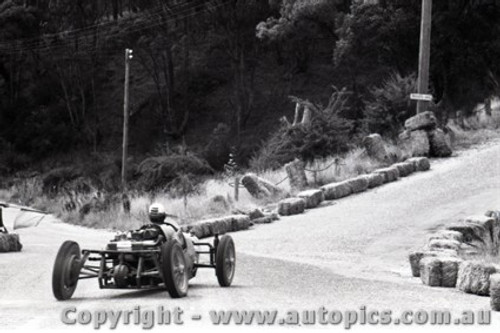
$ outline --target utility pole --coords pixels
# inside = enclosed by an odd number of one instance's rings
[[[125,72],[124,95],[124,111],[123,134],[122,161],[121,180],[122,190],[124,194],[127,187],[126,180],[127,159],[128,147],[128,134],[129,112],[129,87],[130,65],[130,61],[133,57],[133,50],[126,48],[125,51]]]
[[[432,5],[432,0],[422,0],[422,15],[421,20],[420,41],[419,62],[418,85],[418,94],[428,94],[429,80],[430,54],[431,40]],[[428,102],[423,100],[418,100],[417,105],[417,114],[425,111]]]

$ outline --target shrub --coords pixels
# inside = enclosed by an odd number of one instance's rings
[[[395,138],[402,128],[405,120],[414,114],[416,102],[409,99],[410,94],[416,91],[416,78],[414,74],[404,77],[399,74],[395,73],[386,80],[381,87],[371,89],[372,100],[366,102],[365,115],[365,122],[368,131],[372,133],[378,133],[382,135],[386,135]]]
[[[91,163],[85,162],[84,174],[87,178],[92,179],[92,183],[101,190],[109,192],[115,192],[120,190],[121,186],[121,156],[116,156],[104,154],[93,154]],[[129,157],[127,171],[127,179],[132,179],[136,166],[133,159]]]
[[[347,151],[350,145],[349,141],[353,127],[352,121],[346,119],[338,114],[345,111],[348,94],[345,90],[339,91],[335,90],[330,99],[326,107],[319,104],[314,104],[299,99],[295,99],[298,103],[302,103],[312,111],[312,117],[309,123],[293,125],[284,125],[264,144],[259,152],[252,159],[250,163],[251,167],[258,170],[275,169],[297,158],[307,161],[312,161],[317,158],[325,157]]]
[[[137,186],[147,191],[158,190],[162,189],[181,175],[187,175],[198,176],[212,174],[213,170],[205,160],[193,155],[171,155],[169,156],[160,156],[148,158],[141,162],[137,169],[138,179]]]
[[[42,180],[42,185],[43,193],[53,195],[57,194],[62,188],[66,184],[80,177],[81,175],[81,171],[73,167],[61,167],[52,170],[45,175]]]
[[[208,162],[211,167],[216,170],[222,170],[225,164],[228,160],[228,156],[230,152],[231,142],[231,132],[230,127],[223,123],[219,123],[216,128],[212,131],[207,144],[204,149],[203,154],[204,159]]]
[[[9,190],[10,196],[7,200],[8,201],[27,206],[31,205],[39,207],[37,204],[39,199],[43,197],[42,188],[41,184],[39,177],[33,177],[29,178],[23,178],[15,180]]]

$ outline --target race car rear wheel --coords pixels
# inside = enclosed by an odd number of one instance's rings
[[[53,269],[52,282],[52,288],[55,298],[59,300],[66,300],[71,298],[77,286],[78,279],[80,272],[80,264],[81,254],[79,245],[75,242],[71,241],[65,241],[61,246],[57,254]]]
[[[188,287],[188,274],[183,250],[180,244],[176,240],[172,240],[165,243],[162,248],[162,273],[165,285],[166,288],[172,298],[180,298],[187,295]]]
[[[234,277],[236,264],[236,255],[234,242],[231,236],[227,235],[223,235],[218,244],[216,252],[216,274],[220,287],[226,287],[230,286]]]

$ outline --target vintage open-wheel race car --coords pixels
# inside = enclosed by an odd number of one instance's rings
[[[198,268],[214,268],[220,287],[227,287],[231,285],[235,273],[236,255],[234,241],[229,235],[215,236],[212,242],[201,242],[195,237],[182,231],[174,224],[158,221],[154,223],[149,223],[138,229],[119,234],[109,242],[104,250],[81,250],[78,244],[73,241],[65,241],[61,246],[57,254],[53,268],[52,287],[55,298],[59,300],[66,300],[71,298],[77,286],[78,280],[97,278],[100,289],[140,289],[164,287],[174,299],[187,296],[188,286],[188,281],[196,275]],[[201,256],[207,257],[204,263],[199,260]]]

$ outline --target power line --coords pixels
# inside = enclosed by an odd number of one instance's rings
[[[10,42],[10,44],[17,44],[18,47],[7,49],[0,49],[5,55],[17,55],[24,52],[33,52],[39,55],[50,53],[52,59],[73,60],[90,58],[88,55],[78,56],[78,53],[95,52],[96,58],[103,59],[114,59],[118,51],[123,49],[122,45],[112,48],[102,46],[102,42],[89,40],[97,33],[99,40],[109,39],[117,36],[137,33],[160,26],[163,26],[173,22],[203,14],[203,13],[223,6],[229,3],[229,0],[217,4],[211,3],[198,4],[190,7],[186,7],[176,14],[185,14],[185,15],[164,19],[164,12],[159,12],[141,16],[136,18],[144,21],[128,27],[124,30],[118,30],[102,32],[96,31],[92,33],[83,34],[78,37],[77,49],[70,50],[74,53],[70,55],[59,54],[72,44],[75,44],[75,40],[70,40],[62,39],[56,42],[49,44],[44,40],[46,36],[39,38],[38,45],[33,44],[30,48],[16,41]],[[125,21],[113,21],[114,26],[109,28],[117,28]],[[197,43],[198,46],[211,44],[207,41],[202,43]],[[162,19],[158,21],[149,21],[146,20]],[[169,32],[178,32],[177,28]],[[199,9],[203,9],[201,12],[195,12]],[[52,34],[53,37],[63,33],[56,34]],[[313,39],[326,39],[318,37]]]
[[[184,8],[176,13],[176,17],[168,18],[164,18],[164,11],[146,15],[135,18],[129,18],[137,20],[142,19],[143,21],[125,29],[126,34],[130,34],[135,33],[174,22],[180,20],[200,15],[207,11],[226,5],[230,1],[228,0],[218,4],[200,4]],[[53,52],[59,48],[67,47],[70,44],[75,43],[75,40],[66,40],[62,39],[49,45],[46,39],[55,38],[59,38],[63,35],[68,35],[72,32],[62,32],[60,33],[47,35],[40,37],[38,41],[28,45],[23,44],[23,42],[18,40],[10,42],[6,45],[15,45],[9,48],[0,46],[0,51],[6,54],[13,54],[24,51],[41,52],[51,48]],[[79,41],[78,48],[85,52],[85,48],[95,43],[89,39],[100,32],[97,30],[88,33],[79,35],[73,38],[84,39],[83,41]],[[100,38],[108,38],[122,34],[124,32],[116,29],[113,31],[108,31],[101,34]],[[114,25],[109,28],[117,28],[126,21],[113,21]],[[150,22],[147,20],[153,20],[157,19],[161,20],[157,22]]]
[[[23,45],[20,43],[14,42],[16,46],[9,49],[4,47],[3,52],[6,53],[14,53],[27,50],[32,51],[42,51],[50,48],[54,50],[61,47],[65,47],[75,42],[75,40],[59,39],[61,40],[48,44],[47,38],[60,38],[60,36],[53,35],[48,37],[44,36],[35,44],[29,45]],[[172,19],[168,19],[160,23],[154,22],[154,23],[145,21],[136,24],[134,29],[129,28],[125,30],[129,33],[132,33],[150,28],[160,24],[166,24],[172,22]],[[74,38],[82,39],[79,43],[79,47],[84,48],[94,42],[89,40],[93,35],[100,33],[97,31],[91,34],[83,34]],[[122,31],[108,31],[100,34],[101,38],[111,37],[122,33]],[[152,19],[161,15],[157,13],[152,15],[147,16],[146,20],[148,19]],[[113,28],[119,28],[116,24]],[[185,15],[180,18],[189,17]]]
[[[140,16],[136,17],[131,17],[126,18],[121,20],[112,20],[105,22],[99,23],[76,29],[59,31],[54,33],[45,34],[43,37],[47,37],[48,38],[52,37],[56,37],[63,33],[68,35],[91,30],[92,29],[107,26],[114,26],[118,23],[128,20],[140,17]],[[0,45],[6,44],[7,45],[17,42],[25,43],[28,41],[35,42],[41,38],[39,37],[26,37],[28,38],[23,38],[8,42],[0,42]],[[150,13],[141,16],[144,18],[147,18],[148,16],[152,16],[157,14],[151,14],[151,12],[161,9],[162,11],[165,9],[165,5],[162,4],[145,10]],[[183,3],[183,5],[179,5],[168,8],[171,10],[178,7],[185,7]]]

